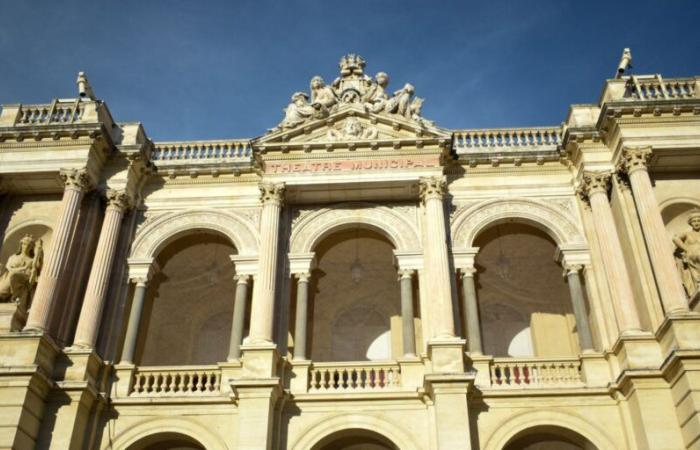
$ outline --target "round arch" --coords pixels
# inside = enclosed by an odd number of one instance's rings
[[[594,425],[588,420],[576,415],[560,411],[544,410],[522,412],[513,416],[500,425],[485,441],[484,450],[502,450],[515,438],[530,429],[540,427],[557,427],[566,429],[579,435],[590,442],[598,450],[614,450],[621,447],[613,442],[604,430]]]
[[[531,225],[545,232],[560,246],[568,244],[585,244],[585,239],[580,228],[568,215],[563,213],[558,209],[538,200],[522,198],[509,198],[484,201],[460,211],[454,219],[451,229],[453,248],[467,248],[472,247],[476,236],[482,231],[488,227],[498,223],[515,220]]]
[[[341,433],[346,430],[355,429],[363,430],[381,435],[402,450],[417,450],[421,448],[416,445],[420,440],[410,435],[403,430],[387,421],[374,416],[356,415],[338,415],[331,418],[324,418],[316,422],[305,430],[300,433],[301,435],[291,447],[292,450],[306,450],[311,449],[334,434]]]
[[[394,246],[397,251],[407,251],[420,249],[420,241],[414,224],[406,218],[390,208],[373,204],[357,203],[339,205],[310,213],[302,217],[293,227],[290,242],[290,254],[307,254],[313,252],[314,248],[326,237],[341,230],[358,226],[370,229],[384,235]]]
[[[199,423],[194,421],[181,418],[171,417],[173,418],[159,418],[142,422],[135,425],[131,426],[103,446],[103,450],[127,450],[131,446],[151,436],[164,434],[183,435],[200,444],[208,450],[228,450],[228,447],[220,437],[212,433],[210,429]]]
[[[158,253],[171,242],[189,233],[199,230],[210,230],[223,234],[232,242],[240,255],[253,255],[258,253],[258,247],[259,243],[255,227],[245,219],[234,213],[211,210],[191,210],[193,211],[175,212],[158,217],[151,222],[147,222],[137,233],[132,245],[131,258],[137,259],[152,259],[157,257]]]
[[[34,218],[22,221],[14,225],[6,230],[3,237],[3,242],[0,243],[0,263],[5,263],[8,257],[12,254],[16,253],[19,244],[19,240],[26,234],[30,234],[36,239],[42,239],[45,253],[50,249],[53,232],[53,227],[49,220],[41,218]]]

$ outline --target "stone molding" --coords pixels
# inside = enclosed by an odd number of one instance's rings
[[[574,244],[581,246],[586,245],[586,240],[583,234],[581,226],[572,218],[549,205],[540,199],[522,198],[501,198],[484,201],[476,204],[465,210],[458,212],[451,226],[453,249],[464,249],[472,247],[474,240],[479,233],[488,226],[506,219],[519,219],[544,231],[559,245]]]
[[[259,243],[257,229],[245,218],[233,211],[201,210],[188,210],[184,211],[176,211],[158,216],[138,230],[133,242],[130,257],[137,258],[156,257],[160,250],[177,237],[192,231],[204,229],[218,232],[228,237],[235,247],[240,255],[257,255]]]
[[[320,209],[301,218],[292,229],[289,248],[291,254],[305,254],[312,253],[316,245],[325,237],[335,232],[354,225],[364,225],[386,236],[392,243],[397,251],[408,251],[417,250],[421,248],[417,224],[408,220],[402,215],[390,207],[369,203],[361,203],[346,203]]]

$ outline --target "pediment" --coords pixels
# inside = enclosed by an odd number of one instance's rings
[[[315,144],[391,142],[398,140],[420,140],[449,139],[450,133],[435,127],[387,114],[377,114],[368,112],[358,105],[344,105],[334,113],[325,118],[312,120],[291,129],[277,130],[258,139],[256,143],[265,146],[277,144],[293,146],[308,144]]]
[[[423,99],[415,95],[415,88],[407,82],[398,90],[389,90],[389,75],[379,71],[373,78],[365,74],[365,61],[360,55],[350,54],[340,59],[340,75],[328,86],[320,76],[313,77],[309,84],[309,94],[300,91],[292,94],[290,102],[284,111],[284,117],[278,125],[254,141],[254,146],[263,151],[281,148],[284,152],[296,147],[321,147],[332,148],[338,146],[355,147],[366,146],[376,148],[388,145],[397,146],[414,144],[418,147],[435,143],[445,144],[452,135],[446,130],[440,129],[433,122],[422,117]]]

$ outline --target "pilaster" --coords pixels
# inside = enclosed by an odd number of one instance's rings
[[[426,390],[432,398],[435,418],[437,450],[457,450],[462,449],[467,450],[471,449],[471,439],[469,413],[467,398],[470,389],[474,383],[474,375],[463,373],[459,374],[430,374],[425,377]]]

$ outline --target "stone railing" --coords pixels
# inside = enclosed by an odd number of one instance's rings
[[[23,104],[19,106],[19,112],[16,117],[15,125],[32,125],[65,124],[80,121],[84,111],[79,100],[68,100],[66,101],[56,100],[50,104],[27,105]]]
[[[221,371],[217,366],[202,366],[200,367],[139,367],[134,371],[129,397],[155,397],[220,395]]]
[[[198,161],[205,162],[230,161],[249,161],[252,157],[252,148],[249,140],[218,140],[216,141],[164,142],[155,144],[151,159],[157,162],[170,162],[181,161],[190,163]]]
[[[660,75],[641,77],[631,76],[627,82],[627,88],[625,97],[640,100],[654,100],[694,98],[696,95],[696,80],[693,78],[680,78],[663,80]]]
[[[495,389],[553,388],[560,387],[580,387],[584,385],[581,375],[581,361],[577,358],[553,358],[549,359],[531,358],[495,358],[491,364],[490,371],[491,387]]]
[[[390,390],[396,390],[401,388],[400,368],[397,363],[389,362],[350,362],[314,363],[309,371],[308,382],[308,393],[360,392]]]
[[[561,127],[542,127],[540,128],[519,128],[458,130],[453,132],[454,139],[453,144],[455,150],[478,151],[500,151],[535,150],[547,148],[555,150],[561,141]]]

